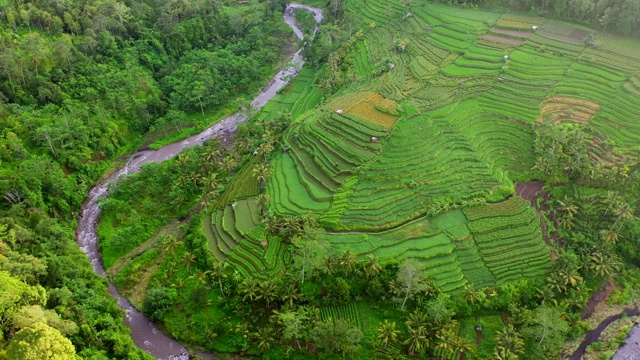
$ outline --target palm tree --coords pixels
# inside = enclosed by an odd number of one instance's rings
[[[503,330],[497,333],[494,339],[496,343],[496,349],[498,353],[504,353],[502,354],[510,353],[514,355],[523,354],[524,352],[524,342],[515,329],[512,324],[509,324],[503,328]]]
[[[197,260],[197,256],[194,254],[190,252],[185,252],[183,255],[183,259],[182,260],[185,264],[188,271],[191,276],[191,265]]]
[[[454,345],[455,353],[457,353],[458,358],[463,359],[465,359],[467,354],[473,353],[475,350],[471,343],[468,339],[458,336],[454,339]]]
[[[218,179],[218,177],[217,173],[211,173],[208,177],[204,178],[204,191],[207,193],[211,193],[215,194],[220,184],[220,179]]]
[[[444,328],[439,330],[436,334],[436,342],[435,349],[441,351],[444,357],[447,358],[451,357],[456,351],[455,347],[457,340],[457,336],[452,329]]]
[[[365,264],[364,268],[364,272],[369,279],[371,279],[379,275],[383,268],[382,267],[379,263],[378,261],[378,257],[373,254],[368,254],[367,257],[367,261]]]
[[[560,294],[565,292],[567,289],[566,284],[564,280],[561,275],[557,272],[554,272],[546,279],[547,283],[547,288],[552,291]]]
[[[329,275],[333,275],[336,271],[336,266],[338,262],[337,261],[334,255],[327,255],[325,259],[325,267],[324,265],[323,271]]]
[[[611,208],[616,206],[616,205],[621,199],[617,192],[612,191],[608,191],[606,195],[604,197],[602,201],[603,204],[607,205],[607,206],[603,215],[603,217],[605,217]]]
[[[403,343],[404,345],[408,345],[409,355],[413,356],[418,353],[424,350],[428,345],[427,332],[424,326],[420,326],[416,327],[409,327],[408,330],[409,336]]]
[[[464,290],[466,297],[467,301],[474,307],[476,303],[480,303],[486,299],[486,294],[481,290],[476,290],[471,283],[469,283],[464,286]]]
[[[222,297],[226,296],[225,295],[223,290],[222,281],[228,277],[226,270],[230,265],[226,262],[220,262],[216,261],[213,265],[212,271],[209,271],[209,275],[212,281],[217,281],[220,291]]]
[[[613,226],[614,228],[618,221],[622,220],[619,227],[617,231],[619,233],[625,221],[632,219],[634,216],[633,210],[629,204],[625,202],[619,202],[616,206],[613,211],[616,215],[616,220]]]
[[[271,348],[271,345],[274,340],[274,333],[272,328],[267,326],[268,327],[263,327],[259,330],[257,334],[255,335],[258,341],[258,348],[263,352]]]
[[[583,282],[583,278],[579,275],[578,270],[574,268],[566,268],[559,271],[559,273],[564,281],[564,284],[567,286],[571,285],[571,287],[575,287]]]
[[[430,324],[428,324],[428,315],[418,310],[415,311],[407,316],[407,320],[405,322],[407,328],[415,328],[422,327],[428,334],[428,329],[430,328]]]
[[[379,323],[378,330],[377,328],[378,333],[377,337],[380,344],[382,344],[385,350],[390,342],[394,343],[397,341],[399,330],[396,330],[396,323],[394,322],[389,323],[386,318],[383,323]]]
[[[193,275],[189,277],[191,279],[195,279],[201,286],[205,286],[207,282],[207,278],[209,275],[210,271],[197,271],[196,274]]]
[[[235,170],[237,166],[237,161],[233,156],[229,155],[228,155],[224,157],[224,158],[220,164],[219,164],[222,169],[226,171],[228,175],[232,175]]]
[[[288,286],[281,288],[280,300],[284,305],[292,308],[297,301],[301,301],[303,297],[299,292],[295,282],[291,282]]]
[[[260,193],[264,192],[265,182],[267,178],[271,173],[269,165],[265,163],[261,163],[259,164],[258,164],[253,168],[252,173],[256,179],[260,182]]]
[[[619,237],[618,233],[611,228],[609,229],[605,229],[600,231],[600,235],[602,240],[608,243],[614,243],[618,241]]]
[[[167,245],[165,249],[166,252],[170,253],[174,252],[177,248],[183,244],[183,242],[172,235],[169,235],[167,239]]]
[[[185,284],[184,279],[180,277],[176,279],[174,283],[172,283],[172,287],[175,287],[178,291],[180,297],[182,297],[182,289],[184,288]]]
[[[586,304],[586,300],[583,292],[581,288],[577,288],[575,289],[571,289],[567,294],[566,299],[565,297],[564,302],[571,310],[576,311],[581,310]]]
[[[273,280],[270,279],[266,280],[259,281],[257,289],[257,295],[256,300],[263,299],[268,309],[270,307],[273,301],[277,300],[278,294],[276,286]]]
[[[343,269],[344,267],[345,275],[346,277],[350,271],[356,271],[357,259],[356,255],[351,253],[349,249],[342,251],[341,255],[338,260],[338,263]]]
[[[510,350],[500,349],[496,348],[494,351],[493,358],[495,360],[518,360],[519,356],[509,351]]]
[[[264,193],[261,193],[256,199],[257,204],[260,209],[260,213],[263,218],[265,214],[269,204],[271,198],[268,194]]]
[[[257,298],[257,285],[258,283],[256,279],[251,277],[245,279],[239,284],[238,289],[238,293],[243,296],[241,301],[245,301],[248,299],[254,302]]]
[[[588,268],[594,271],[596,276],[602,277],[609,276],[613,273],[619,270],[619,263],[616,258],[599,250],[599,251],[592,253],[589,257]]]

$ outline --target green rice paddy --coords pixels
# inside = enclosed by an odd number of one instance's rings
[[[285,92],[268,104],[259,117],[268,117],[284,109],[290,110],[295,121],[284,137],[288,152],[277,151],[271,157],[272,174],[267,181],[266,192],[271,197],[270,210],[279,215],[313,214],[324,226],[335,254],[348,249],[362,258],[372,253],[387,261],[415,258],[423,262],[439,288],[454,294],[469,282],[477,288],[544,275],[550,267],[550,250],[543,240],[538,218],[528,202],[513,195],[516,181],[525,180],[534,162],[532,124],[542,117],[541,107],[553,97],[554,108],[561,109],[564,98],[569,106],[580,103],[595,110],[587,120],[594,131],[607,136],[620,154],[640,150],[640,41],[603,34],[595,36],[597,47],[588,46],[583,39],[593,31],[572,24],[535,17],[474,10],[416,1],[410,5],[411,18],[401,3],[379,0],[352,0],[348,7],[359,19],[364,37],[354,44],[349,56],[357,79],[330,97],[315,85],[319,71],[306,68]],[[227,199],[227,205],[202,221],[214,255],[233,264],[243,273],[264,276],[279,270],[289,261],[285,243],[266,241],[252,194]],[[376,94],[395,103],[399,116],[391,127],[383,127],[367,116],[336,112],[361,100],[364,94]],[[374,70],[390,58],[394,68],[382,74]],[[404,38],[409,42],[404,52],[398,52],[395,44]]]

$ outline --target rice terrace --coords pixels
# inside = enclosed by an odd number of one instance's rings
[[[346,250],[363,260],[371,253],[382,261],[419,260],[440,290],[453,296],[460,295],[467,284],[477,289],[505,284],[514,280],[547,276],[552,266],[550,244],[546,244],[535,204],[515,194],[515,182],[528,180],[526,173],[535,166],[533,124],[551,113],[557,122],[588,123],[587,135],[596,145],[602,136],[610,140],[606,147],[597,147],[597,156],[607,159],[626,154],[637,154],[640,137],[640,42],[608,35],[596,36],[597,48],[584,42],[591,30],[559,21],[530,16],[461,8],[416,1],[405,7],[401,2],[370,0],[349,2],[349,11],[359,19],[361,37],[353,44],[348,56],[352,83],[325,99],[316,88],[322,77],[305,68],[288,90],[264,110],[263,118],[282,109],[291,109],[293,124],[284,135],[283,148],[273,153],[268,164],[272,170],[264,188],[270,199],[267,210],[279,216],[313,215],[326,231],[331,253],[339,257]],[[252,191],[239,192],[205,216],[202,223],[212,254],[247,276],[270,277],[291,262],[289,249],[279,237],[269,235],[260,219],[257,183]],[[245,186],[251,175],[247,170],[244,176],[238,176],[230,186]]]
[[[587,330],[597,327],[589,321],[596,308],[622,311],[624,306],[637,306],[639,224],[637,214],[640,141],[640,40],[530,13],[421,1],[350,0],[300,1],[323,9],[333,22],[324,21],[313,39],[309,33],[315,24],[309,9],[290,9],[306,34],[302,53],[306,63],[286,87],[249,120],[247,128],[226,136],[227,144],[213,145],[194,156],[213,160],[197,164],[181,154],[175,162],[177,169],[216,168],[220,175],[210,177],[186,176],[176,181],[206,190],[174,222],[154,223],[149,242],[128,245],[127,251],[113,250],[109,238],[124,221],[106,206],[101,226],[103,259],[121,291],[141,301],[154,285],[173,295],[172,306],[166,306],[157,318],[171,335],[198,348],[262,358],[322,358],[535,359],[569,357]],[[614,327],[615,334],[586,349],[590,359],[612,357],[630,328]],[[134,247],[155,246],[157,254],[144,258]],[[328,339],[329,324],[343,330]],[[587,301],[602,289],[601,301]],[[147,265],[155,275],[144,274]]]

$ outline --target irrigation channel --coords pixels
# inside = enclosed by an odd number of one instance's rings
[[[106,271],[102,263],[98,249],[98,239],[96,230],[99,219],[100,211],[97,200],[105,195],[107,191],[108,184],[123,175],[139,172],[141,165],[152,162],[162,162],[172,158],[186,148],[200,145],[209,140],[222,134],[229,134],[235,132],[239,124],[245,122],[249,116],[245,113],[237,113],[224,119],[200,133],[182,141],[170,144],[156,151],[146,150],[133,154],[125,165],[105,180],[92,188],[89,192],[88,197],[81,209],[81,215],[76,232],[77,243],[92,263],[95,274],[106,276]],[[113,283],[109,283],[109,291],[117,300],[120,307],[126,312],[125,319],[126,325],[131,328],[131,335],[137,346],[145,350],[157,359],[170,360],[185,360],[189,358],[187,349],[174,339],[163,333],[149,320],[142,313],[136,309],[118,292]],[[275,75],[251,103],[252,111],[259,110],[299,73],[304,63],[300,48],[289,60],[286,67]],[[303,33],[294,20],[293,14],[296,8],[301,8],[312,12],[317,24],[314,33],[323,17],[323,10],[299,4],[293,3],[287,7],[283,17],[285,22],[292,28],[299,39],[303,39]],[[212,359],[216,358],[212,354],[198,353],[201,357]]]

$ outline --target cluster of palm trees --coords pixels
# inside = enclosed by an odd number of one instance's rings
[[[450,358],[456,354],[470,354],[474,352],[474,348],[469,340],[459,335],[454,331],[457,326],[457,322],[450,317],[436,317],[432,316],[427,312],[416,310],[415,312],[407,314],[405,321],[406,331],[402,331],[396,327],[396,323],[386,320],[378,325],[376,341],[378,345],[384,350],[388,349],[389,344],[400,344],[405,345],[409,356],[415,356],[419,354],[423,356],[427,353],[437,355],[442,358]],[[393,354],[395,358],[399,354]]]

